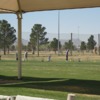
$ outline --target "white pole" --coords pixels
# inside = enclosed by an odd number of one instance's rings
[[[60,50],[59,49],[60,49],[59,45],[60,39],[60,10],[58,10],[58,54],[59,56]]]
[[[100,56],[100,34],[98,34],[98,50]]]
[[[21,79],[22,75],[22,67],[21,69],[22,65],[22,58],[21,54],[22,48],[22,13],[17,13],[18,23],[18,79]]]

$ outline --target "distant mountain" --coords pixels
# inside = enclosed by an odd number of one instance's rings
[[[28,45],[28,42],[30,41],[23,39],[22,40],[22,44],[24,45]],[[17,45],[18,41],[18,39],[17,39],[14,44],[15,45]]]
[[[81,40],[79,39],[73,39],[73,44],[77,47],[79,47],[81,44]],[[22,44],[24,45],[28,45],[28,42],[30,41],[23,39],[22,40]],[[70,41],[68,40],[60,40],[62,45],[64,45],[64,43]],[[17,39],[14,44],[15,45],[17,45],[18,41],[18,39]]]
[[[77,47],[81,46],[81,40],[79,39],[73,39],[73,44]]]
[[[81,44],[81,40],[79,39],[73,39],[73,44],[77,47],[79,47]],[[60,40],[62,45],[64,45],[64,43],[70,41],[68,40]]]

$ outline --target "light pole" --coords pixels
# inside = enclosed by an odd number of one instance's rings
[[[58,10],[58,56],[60,52],[60,10]]]

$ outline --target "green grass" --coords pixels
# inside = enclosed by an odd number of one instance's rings
[[[7,95],[19,95],[17,94],[24,95],[39,97],[50,98],[61,100],[66,100],[68,92],[69,93],[75,93],[76,95],[76,100],[100,100],[100,62],[74,62],[56,61],[47,62],[47,61],[42,62],[39,60],[33,59],[35,60],[27,61],[23,62],[22,71],[22,80],[17,80],[17,61],[10,61],[12,60],[6,61],[0,61],[0,94]],[[83,95],[83,94],[87,94],[87,95]],[[87,96],[88,94],[90,96]],[[97,96],[94,95],[99,95]]]

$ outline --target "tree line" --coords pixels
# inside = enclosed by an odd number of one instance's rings
[[[47,33],[46,31],[46,27],[45,27],[40,24],[34,24],[32,28],[31,27],[30,39],[28,43],[28,45],[23,45],[22,43],[22,49],[25,50],[32,51],[32,55],[33,53],[34,55],[36,50],[39,57],[39,53],[40,49],[42,50],[46,49],[50,51],[51,50],[53,50],[56,54],[56,52],[58,49],[58,40],[57,38],[53,38],[53,40],[51,41],[48,40],[50,39],[46,37]],[[9,49],[15,50],[15,46],[13,45],[16,40],[17,39],[15,34],[16,32],[15,28],[11,26],[8,22],[9,21],[4,20],[0,20],[0,50],[1,48],[4,52],[4,54],[6,54],[7,50],[9,54]],[[80,46],[80,50],[84,52],[84,50],[89,50],[87,51],[91,50],[91,51],[95,48],[96,44],[96,40],[95,42],[94,37],[92,34],[88,39],[88,40],[87,44],[85,41],[82,41]],[[66,50],[67,49],[71,50],[75,50],[78,48],[73,44],[72,40],[67,41],[69,42],[65,42],[64,46],[63,44],[62,46],[60,40],[59,43],[59,47],[60,51],[62,49]]]
[[[97,49],[96,44],[97,44],[95,40],[94,41],[94,36],[92,34],[88,39],[88,41],[87,42],[83,41],[81,41],[81,43],[79,47],[77,49],[76,47],[70,39],[68,42],[65,42],[64,47],[66,49],[72,50],[70,49],[74,50],[78,49],[82,51],[83,53],[85,50],[90,51],[92,52],[95,48],[97,52]]]
[[[47,41],[50,39],[46,38],[47,32],[44,30],[47,29],[40,24],[35,24],[31,30],[30,38],[30,42],[28,44],[28,49],[33,51],[31,52],[34,54],[37,48],[38,54],[39,56],[39,47],[43,48],[41,47],[45,48],[50,51],[51,50],[53,50],[55,53],[55,55],[57,50],[58,52],[58,39],[57,38],[53,38],[53,40],[51,41]],[[93,51],[94,49],[97,50],[95,46],[96,46],[96,41],[94,40],[94,36],[92,35],[88,38],[88,42],[87,43],[84,41],[82,41],[79,49],[83,52],[86,50],[89,51]],[[72,40],[68,40],[70,41],[64,43],[64,44],[63,46],[59,40],[59,48],[61,52],[61,49],[66,50],[66,49],[73,50],[77,50],[77,47],[73,44]]]

